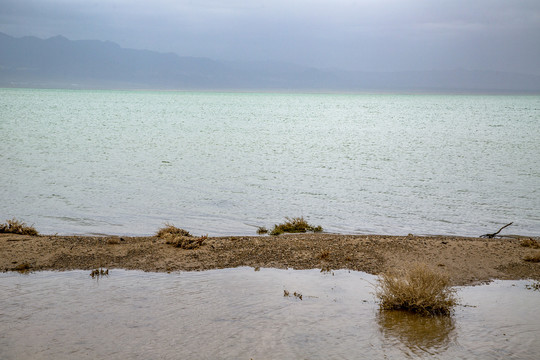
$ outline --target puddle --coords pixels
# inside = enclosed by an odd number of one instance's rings
[[[16,273],[0,273],[0,359],[92,359],[96,358],[119,359],[173,359],[186,358],[209,359],[269,359],[296,358],[317,359],[340,358],[348,359],[367,358],[476,358],[535,359],[540,349],[540,291],[525,289],[529,281],[498,281],[483,286],[459,288],[460,304],[452,317],[423,318],[400,312],[379,312],[373,293],[374,276],[360,272],[336,271],[325,273],[315,270],[298,271],[292,270],[239,268],[233,269],[165,274],[110,269],[109,276],[92,278],[89,271],[41,272],[24,275]]]

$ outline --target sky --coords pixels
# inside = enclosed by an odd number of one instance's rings
[[[176,53],[182,56],[206,57],[217,60],[252,61],[278,61],[318,67],[365,71],[450,70],[458,69],[502,71],[540,75],[540,0],[534,0],[255,0],[0,0],[0,31],[15,37],[32,36],[43,38],[61,35],[73,40],[93,39],[114,41],[123,47]]]

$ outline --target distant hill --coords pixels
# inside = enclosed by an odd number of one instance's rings
[[[377,73],[319,69],[277,62],[229,62],[193,57],[182,57],[175,54],[122,48],[116,43],[91,40],[73,41],[61,36],[44,39],[33,37],[15,38],[0,32],[0,87],[91,88],[214,90],[267,90],[312,91],[410,91],[463,92],[515,92],[540,93],[540,76],[486,71],[471,71],[465,70],[443,71],[392,72]]]

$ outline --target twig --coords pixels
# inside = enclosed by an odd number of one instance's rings
[[[505,228],[513,224],[513,222],[512,222],[510,223],[509,223],[500,228],[497,232],[490,234],[485,234],[480,237],[494,238],[497,234],[498,234]]]

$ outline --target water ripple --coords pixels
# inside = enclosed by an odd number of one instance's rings
[[[498,281],[489,285],[458,288],[462,302],[473,306],[459,306],[452,317],[423,318],[400,312],[379,312],[372,294],[374,277],[367,274],[342,270],[326,274],[315,270],[300,271],[288,270],[239,268],[233,269],[168,274],[110,269],[109,277],[91,279],[88,271],[42,272],[23,275],[12,273],[0,274],[0,304],[0,359],[34,358],[108,358],[112,359],[239,358],[404,358],[506,358],[535,359],[540,349],[537,339],[540,332],[540,314],[530,310],[540,307],[540,297],[537,291],[525,290],[526,281]],[[283,290],[302,293],[303,299],[283,296]]]

